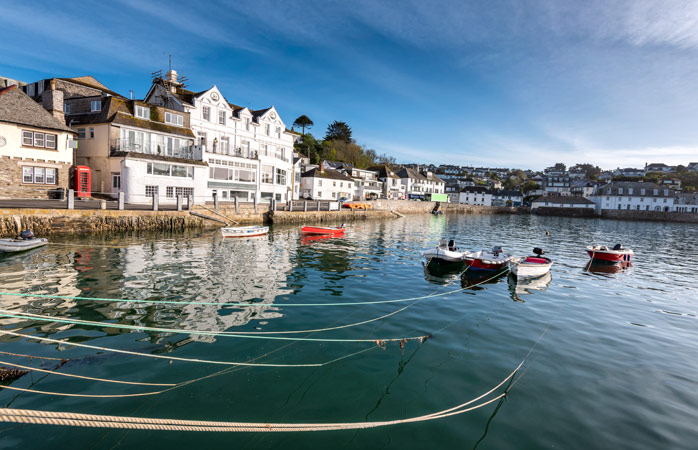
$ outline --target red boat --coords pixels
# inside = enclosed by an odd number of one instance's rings
[[[466,254],[464,258],[467,265],[472,269],[490,271],[497,271],[504,270],[507,266],[508,263],[512,258],[509,254],[504,254],[501,247],[498,246],[489,251],[483,250],[473,253]]]
[[[343,234],[345,230],[344,224],[340,227],[325,227],[307,226],[303,226],[300,231],[305,235],[331,235],[335,236]]]
[[[592,260],[595,261],[610,263],[629,262],[634,254],[633,249],[626,249],[620,244],[616,244],[613,248],[609,248],[606,246],[593,245],[586,248],[586,250]]]

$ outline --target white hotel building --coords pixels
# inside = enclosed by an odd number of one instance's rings
[[[208,163],[209,169],[204,198],[211,201],[215,192],[221,201],[230,201],[236,198],[241,201],[253,201],[268,202],[273,198],[283,203],[294,197],[298,190],[295,184],[293,157],[293,144],[299,135],[288,130],[273,106],[262,110],[253,110],[228,103],[218,88],[214,86],[204,91],[196,93],[184,89],[178,80],[176,72],[172,70],[164,78],[156,79],[146,98],[147,102],[164,106],[175,103],[190,114],[191,128],[195,136],[195,149],[201,152],[203,161]]]

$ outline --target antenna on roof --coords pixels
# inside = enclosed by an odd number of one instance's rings
[[[172,56],[173,55],[169,54],[169,70],[172,70]]]
[[[134,92],[133,90],[129,90],[130,95],[130,99],[133,100],[134,98]]]

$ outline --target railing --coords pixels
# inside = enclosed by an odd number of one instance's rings
[[[176,149],[167,149],[167,145],[154,145],[149,141],[136,141],[128,139],[112,139],[110,142],[110,150],[111,154],[118,152],[133,152],[145,154],[165,156],[177,158],[201,160],[201,153],[198,147],[193,146],[185,147],[180,147]]]

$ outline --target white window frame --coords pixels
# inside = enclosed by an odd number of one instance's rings
[[[135,108],[135,116],[138,118],[146,120],[150,120],[150,108],[144,106],[136,105]]]
[[[222,125],[226,125],[226,117],[227,115],[225,110],[219,110],[218,113],[218,124]]]
[[[202,116],[203,120],[210,122],[211,120],[211,108],[208,106],[202,106]]]
[[[101,112],[101,100],[92,100],[90,105],[91,105],[90,111],[93,112]]]
[[[33,146],[33,133],[32,131],[22,130],[22,145],[25,146]]]
[[[56,143],[57,145],[57,136],[52,134],[46,134],[45,137],[45,148],[51,149],[55,149],[57,148]]]

